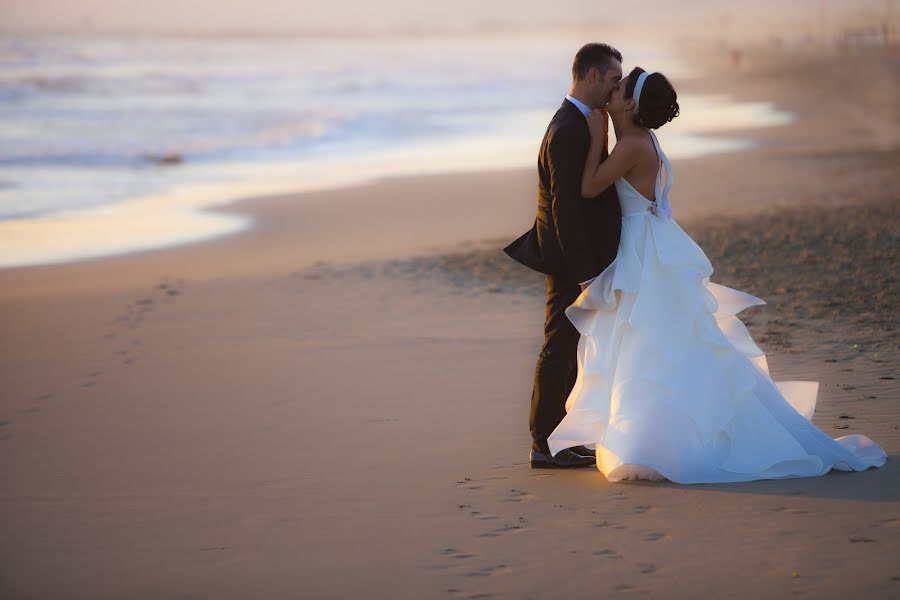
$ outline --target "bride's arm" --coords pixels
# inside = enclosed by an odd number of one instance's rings
[[[638,162],[640,146],[632,140],[627,138],[618,140],[611,154],[601,164],[602,141],[605,134],[603,128],[592,114],[589,120],[591,135],[591,141],[582,177],[581,188],[581,195],[585,198],[595,197],[630,170]]]

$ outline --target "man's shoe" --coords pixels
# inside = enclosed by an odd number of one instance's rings
[[[595,450],[590,449],[583,445],[580,445],[568,448],[577,454],[582,456],[586,456],[595,457],[596,455]]]
[[[574,452],[570,449],[563,449],[554,456],[549,453],[538,452],[532,448],[530,451],[529,464],[531,468],[570,468],[596,466],[596,458],[588,456],[583,456]]]

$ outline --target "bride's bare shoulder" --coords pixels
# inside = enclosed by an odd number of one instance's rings
[[[647,157],[655,159],[656,155],[655,147],[652,141],[647,135],[640,132],[630,132],[621,138],[616,140],[616,148],[620,148],[627,153],[636,157],[645,158]]]

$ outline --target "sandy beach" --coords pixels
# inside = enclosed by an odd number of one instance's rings
[[[530,170],[414,177],[331,191],[247,199],[217,210],[252,216],[251,231],[208,242],[70,264],[0,270],[1,395],[0,408],[0,596],[11,598],[601,598],[621,595],[656,598],[771,598],[894,597],[900,588],[900,395],[897,388],[900,203],[900,71],[897,60],[874,50],[825,56],[797,51],[748,50],[739,70],[700,51],[709,75],[675,88],[769,101],[798,116],[790,125],[737,133],[760,141],[752,150],[676,162],[672,200],[676,218],[706,251],[716,270],[712,280],[760,296],[769,304],[739,314],[767,355],[773,378],[821,381],[814,423],[834,437],[862,432],[888,452],[887,465],[864,472],[738,484],[608,483],[597,470],[530,471],[528,417],[534,362],[541,345],[545,279],[508,259],[500,250],[534,220],[536,174]]]

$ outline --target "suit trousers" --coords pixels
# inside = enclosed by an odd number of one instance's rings
[[[548,454],[547,438],[566,415],[565,403],[575,383],[577,375],[577,351],[580,334],[565,314],[565,309],[573,303],[581,293],[581,285],[566,278],[548,274],[543,345],[536,364],[529,422],[534,449]]]

